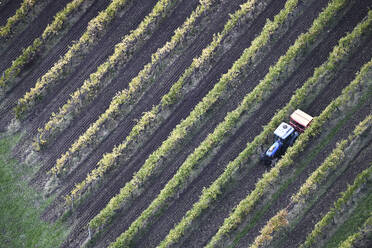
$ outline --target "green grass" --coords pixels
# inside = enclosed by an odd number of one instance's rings
[[[20,139],[20,135],[0,139],[0,247],[15,247],[19,248],[24,247],[58,247],[66,236],[68,229],[59,222],[52,224],[44,222],[39,218],[42,212],[52,199],[45,199],[28,185],[27,180],[32,174],[34,169],[20,164],[15,160],[10,158],[10,153],[12,148]]]
[[[372,190],[370,190],[366,197],[365,197],[360,201],[350,217],[345,221],[330,239],[324,247],[329,248],[337,247],[350,235],[358,231],[365,221],[370,216],[372,207]],[[372,186],[371,183],[368,185]]]

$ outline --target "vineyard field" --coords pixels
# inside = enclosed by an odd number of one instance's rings
[[[0,2],[0,169],[0,208],[4,221],[17,215],[10,227],[1,226],[0,243],[15,248],[21,244],[25,247],[97,248],[140,247],[277,247],[368,247],[372,242],[369,228],[372,210],[371,200],[372,164],[372,0],[63,0],[59,1],[13,0]],[[289,116],[297,108],[314,117],[310,125],[285,152],[268,166],[260,158],[275,140],[274,131],[282,121],[289,123]]]

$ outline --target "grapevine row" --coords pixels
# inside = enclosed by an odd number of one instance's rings
[[[110,104],[109,108],[99,117],[97,121],[90,126],[85,133],[78,138],[65,154],[62,155],[57,161],[55,166],[51,170],[51,174],[58,174],[62,172],[62,170],[69,170],[68,166],[71,159],[81,150],[85,149],[93,143],[97,144],[103,140],[107,134],[119,125],[118,121],[116,121],[116,125],[106,125],[117,118],[123,119],[126,116],[127,112],[123,112],[131,107],[125,104],[130,103],[139,97],[137,94],[145,87],[148,82],[154,80],[149,80],[153,68],[161,63],[165,58],[182,40],[188,32],[192,30],[193,25],[197,19],[211,7],[213,0],[206,4],[200,4],[197,8],[186,21],[182,27],[178,29],[172,39],[168,42],[152,56],[152,61],[146,65],[142,71],[131,81],[128,88],[116,95]],[[148,124],[154,115],[153,111],[148,112],[136,126],[130,136],[138,134]],[[45,142],[42,135],[46,132],[40,132],[39,136],[40,142]],[[179,81],[184,80],[192,72],[189,70],[188,74],[183,76]],[[107,126],[113,127],[109,130],[101,130]],[[50,128],[49,121],[44,129],[48,130]],[[106,135],[97,135],[99,131],[106,133]],[[52,122],[57,121],[57,119],[53,119]]]
[[[14,26],[23,19],[24,19],[29,12],[34,6],[38,0],[24,0],[21,5],[20,8],[17,9],[15,15],[14,15],[9,18],[8,18],[7,22],[4,26],[0,27],[0,38],[8,37],[11,33]]]
[[[113,20],[122,8],[131,2],[131,0],[113,0],[105,10],[99,13],[99,15],[89,22],[87,29],[77,42],[73,44],[65,55],[56,62],[50,70],[39,79],[37,81],[34,87],[29,90],[23,97],[18,100],[18,103],[14,110],[17,118],[21,118],[25,116],[30,109],[39,102],[41,98],[47,94],[51,88],[57,84],[68,74],[72,67],[77,65],[81,61],[83,56],[87,54],[105,33],[107,27]],[[30,48],[30,50],[24,55],[26,60],[37,50]],[[55,26],[55,28],[59,26],[58,21]],[[41,45],[42,44],[36,45],[36,49]],[[41,43],[40,39],[37,43]],[[23,65],[22,59],[20,60]]]
[[[263,175],[261,179],[257,182],[255,188],[246,198],[241,201],[230,216],[226,218],[223,224],[207,246],[208,247],[215,247],[220,242],[224,235],[226,235],[239,225],[247,214],[252,210],[255,205],[269,188],[272,183],[276,182],[281,171],[286,168],[292,165],[294,157],[300,153],[308,142],[334,114],[338,108],[352,105],[356,105],[355,101],[362,101],[362,99],[357,95],[360,94],[360,89],[368,91],[371,87],[371,83],[365,77],[370,73],[372,66],[372,61],[371,61],[364,65],[357,77],[343,90],[341,95],[330,103],[322,113],[313,120],[312,124],[297,140],[294,146],[290,147],[282,158],[273,169]],[[274,118],[278,116],[277,114]]]
[[[67,127],[72,120],[80,114],[82,110],[86,107],[102,92],[105,87],[109,86],[113,79],[113,72],[117,75],[118,71],[132,58],[135,53],[152,35],[160,25],[163,20],[166,19],[170,12],[174,10],[174,9],[179,0],[160,0],[154,7],[152,11],[139,25],[136,30],[125,36],[121,42],[116,45],[114,53],[102,64],[98,67],[96,72],[91,74],[87,80],[85,80],[82,86],[74,92],[64,105],[60,108],[58,113],[53,115],[46,125],[47,130],[50,126],[52,122],[55,125]]]
[[[250,247],[251,248],[256,248],[264,246],[269,246],[274,239],[274,237],[280,237],[284,226],[294,225],[299,216],[303,215],[307,208],[303,205],[312,198],[314,198],[313,194],[325,182],[330,183],[327,179],[330,175],[336,172],[339,173],[348,167],[346,166],[341,170],[339,166],[345,163],[345,153],[351,159],[359,150],[352,150],[352,155],[349,151],[351,146],[355,146],[355,143],[360,141],[362,136],[370,129],[372,122],[372,115],[370,115],[358,124],[351,135],[346,139],[339,142],[336,147],[324,161],[311,175],[296,193],[291,197],[291,201],[288,206],[292,206],[290,211],[287,207],[279,211],[275,216],[270,219],[260,232],[261,233]],[[283,213],[286,213],[287,217],[283,218]],[[295,203],[300,206],[294,207]],[[283,221],[278,222],[279,219]]]
[[[187,130],[199,123],[201,118],[213,105],[225,92],[228,85],[232,83],[247,64],[256,54],[261,46],[267,43],[270,36],[270,32],[275,30],[285,19],[287,14],[285,11],[281,13],[280,18],[276,18],[275,22],[270,22],[264,32],[256,40],[252,42],[252,46],[246,49],[238,60],[234,64],[227,73],[223,75],[219,81],[215,86],[192,111],[188,117],[179,124],[176,127],[171,133],[167,140],[163,142],[159,149],[152,153],[140,170],[134,176],[131,182],[127,183],[125,187],[121,189],[120,193],[116,197],[112,198],[108,205],[91,222],[91,226],[95,228],[106,222],[114,213],[112,210],[116,209],[120,206],[122,202],[126,202],[132,194],[131,192],[138,187],[142,187],[158,169],[160,170],[161,163],[160,156],[166,156],[172,152],[174,147],[183,139],[187,136]],[[287,6],[289,10],[296,5],[297,1],[290,1]],[[254,99],[253,95],[260,96],[259,92],[263,89],[256,89],[250,97]],[[133,184],[133,182],[139,182],[142,184]],[[250,98],[247,103],[253,100]]]
[[[139,100],[141,95],[149,85],[148,84],[155,81],[152,75],[157,69],[155,68],[163,68],[166,63],[169,62],[167,57],[175,48],[179,44],[186,39],[186,35],[195,29],[194,25],[197,19],[210,9],[214,2],[214,0],[200,4],[183,25],[176,30],[170,41],[166,43],[163,47],[159,49],[151,56],[151,60],[139,73],[136,77],[131,80],[129,87],[118,94],[112,101],[109,107],[99,118],[95,123],[91,125],[87,131],[75,142],[66,154],[72,154],[78,150],[86,147],[93,142],[97,144],[105,138],[105,135],[95,135],[105,126],[104,124],[110,119],[114,119],[114,116],[123,119],[130,108],[127,103]],[[38,149],[46,145],[71,122],[71,118],[66,118],[67,114],[71,113],[73,105],[71,100],[60,109],[58,114],[52,115],[42,129],[40,129],[33,146]],[[106,131],[106,135],[116,127],[118,126],[117,121],[115,125],[110,125],[111,129]]]
[[[75,0],[67,4],[65,8],[56,14],[52,23],[48,25],[40,37],[36,38],[31,45],[24,49],[21,55],[15,59],[10,67],[6,69],[4,73],[0,79],[0,86],[4,92],[6,92],[13,88],[16,82],[15,79],[21,72],[25,65],[29,63],[36,55],[42,51],[42,50],[50,40],[60,33],[64,26],[72,20],[72,15],[75,11],[78,15],[82,15],[85,12],[81,11],[76,11],[84,2],[89,2],[94,3],[90,0]]]
[[[96,169],[89,173],[85,180],[77,184],[71,192],[66,198],[68,203],[73,199],[75,199],[81,195],[91,184],[96,182],[101,179],[108,170],[112,168],[115,164],[119,163],[119,158],[124,156],[124,157],[128,158],[126,151],[130,150],[134,150],[134,146],[138,146],[139,142],[137,141],[140,136],[150,135],[148,129],[150,128],[153,130],[157,128],[161,122],[159,119],[164,120],[172,111],[163,105],[158,105],[152,109],[152,111],[145,113],[141,120],[138,123],[132,130],[128,137],[126,137],[125,142],[114,148],[113,152],[104,155],[103,159],[100,160]],[[208,149],[202,148],[205,155],[212,147],[212,141],[211,145]],[[219,140],[212,136],[209,140],[214,139],[217,143]],[[166,94],[163,98],[163,100],[169,97],[169,94]],[[249,5],[247,4],[241,6],[244,7]],[[232,128],[234,124],[230,123]],[[200,158],[203,156],[199,153]],[[250,1],[246,3],[254,3]],[[181,79],[185,79],[182,76]],[[133,142],[136,145],[132,145]],[[120,163],[124,163],[121,160]],[[178,97],[180,97],[180,93]]]
[[[205,165],[206,164],[202,162],[212,149],[216,149],[228,135],[232,135],[233,129],[237,130],[236,126],[241,119],[243,115],[252,115],[253,109],[257,109],[260,104],[265,100],[264,98],[256,99],[258,90],[253,90],[253,92],[247,95],[237,109],[232,112],[228,113],[223,122],[219,124],[216,128],[195,150],[192,154],[188,156],[185,162],[181,166],[177,172],[147,209],[134,221],[127,231],[126,231],[113,243],[113,247],[124,245],[131,241],[134,237],[148,222],[151,217],[158,214],[158,211],[163,208],[166,202],[177,193],[186,187],[192,181],[192,177],[196,177]],[[297,7],[297,1],[288,1],[284,9],[277,15],[282,17],[275,19],[287,18],[288,14]],[[257,87],[262,90],[265,84],[261,84]],[[263,30],[266,30],[267,25]]]
[[[123,157],[124,150],[133,149],[133,145],[131,143],[139,144],[138,140],[140,136],[149,135],[148,126],[151,124],[152,131],[158,127],[162,120],[166,119],[171,114],[172,110],[168,109],[164,103],[152,108],[152,111],[145,113],[139,122],[135,126],[122,144],[114,148],[113,152],[104,155],[104,156],[99,162],[97,168],[90,172],[86,179],[75,186],[71,193],[67,198],[68,202],[80,195],[88,186],[102,178],[105,172],[114,166],[117,161],[119,156]],[[207,64],[211,65],[210,61],[213,56],[213,51],[217,49],[224,36],[225,38],[229,31],[235,25],[231,25],[232,22],[236,22],[240,19],[236,16],[244,17],[249,10],[255,10],[253,8],[255,1],[250,0],[243,5],[241,7],[231,18],[225,26],[224,32],[215,36],[218,42],[213,42],[204,50],[209,52],[202,52],[202,56],[194,60],[199,62],[197,64],[193,63],[191,65],[176,83],[173,87],[173,89],[182,83],[183,84],[192,75],[189,73],[194,73],[196,69],[199,69]],[[171,90],[170,93],[163,96],[163,100],[172,98],[172,104],[175,108],[175,103],[180,101],[185,92],[182,95],[178,93],[178,97],[176,99],[175,96],[176,92]],[[208,71],[202,70],[206,73]],[[182,87],[177,90],[180,91]],[[136,140],[138,142],[132,142]]]
[[[226,36],[235,24],[239,18],[236,18],[243,16],[251,8],[251,4],[249,1],[248,4],[243,5],[245,11],[238,11],[227,24],[222,34],[216,35],[213,41],[207,48],[203,50],[202,54],[199,58],[195,59],[189,68],[185,70],[184,74],[181,77],[172,87],[168,93],[162,98],[161,103],[145,114],[142,120],[134,127],[132,132],[135,136],[130,135],[123,144],[116,148],[113,153],[107,155],[103,160],[99,169],[100,171],[102,166],[105,170],[113,165],[116,158],[120,155],[122,150],[126,148],[128,143],[136,136],[143,135],[143,131],[145,131],[147,124],[153,124],[159,126],[160,122],[166,118],[170,113],[172,108],[174,108],[176,103],[183,99],[186,90],[184,85],[190,81],[193,74],[197,73],[209,65],[209,61],[213,58],[215,51],[220,43],[222,38]],[[57,161],[57,166],[66,164],[66,160],[72,155],[72,148],[76,153],[80,149],[85,147],[90,141],[96,139],[96,130],[106,122],[112,115],[123,116],[123,113],[116,113],[121,109],[116,109],[111,113],[109,109],[84,135],[79,138],[78,142],[73,145],[70,150]],[[149,116],[156,117],[156,121],[153,117],[151,122],[147,121]],[[256,53],[252,49],[251,54]],[[219,84],[226,83],[226,80],[223,82]]]
[[[360,198],[361,196],[361,189],[366,186],[367,182],[372,180],[372,163],[369,168],[366,169],[357,176],[353,184],[354,185],[349,185],[346,191],[342,193],[342,196],[335,201],[334,206],[315,226],[313,230],[307,237],[304,243],[300,246],[301,248],[310,247],[314,244],[327,227],[329,225],[332,223],[335,216],[343,214],[348,207],[348,203],[351,199]]]
[[[220,191],[229,180],[232,175],[237,168],[242,165],[242,161],[244,161],[244,157],[247,157],[252,154],[255,149],[263,142],[269,133],[273,131],[278,123],[280,123],[291,110],[296,108],[316,85],[322,83],[326,84],[328,80],[331,80],[333,72],[327,70],[328,67],[323,66],[322,68],[318,68],[313,78],[309,79],[302,88],[297,90],[290,102],[264,130],[262,134],[255,139],[252,144],[248,145],[248,147],[234,162],[230,163],[225,171],[213,185],[203,193],[198,203],[195,204],[193,210],[189,211],[181,222],[170,232],[168,236],[163,242],[164,246],[177,241],[189,226],[192,220],[201,214],[201,212],[222,192]],[[265,88],[270,88],[271,78],[278,72],[277,67],[284,67],[288,65],[287,61],[288,57],[293,56],[294,52],[290,49],[291,52],[281,58],[278,63],[269,73],[261,84],[262,88],[256,95],[260,96]],[[334,56],[326,66],[332,66],[337,68],[338,60],[342,60],[346,57],[340,54],[340,57]],[[298,39],[294,46],[296,46],[300,43],[304,43],[302,39]],[[328,79],[323,81],[322,79],[326,78]]]

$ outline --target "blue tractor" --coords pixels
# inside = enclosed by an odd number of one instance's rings
[[[290,124],[283,122],[280,124],[274,132],[275,142],[261,155],[261,159],[265,165],[270,166],[274,160],[280,158],[286,151],[288,147],[293,145],[298,136],[309,126],[313,118],[313,117],[298,109],[290,116]]]

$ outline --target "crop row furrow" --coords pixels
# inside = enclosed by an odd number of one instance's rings
[[[295,145],[289,148],[284,156],[270,171],[265,173],[260,180],[256,183],[255,188],[246,198],[242,200],[228,218],[226,218],[223,224],[207,246],[208,247],[214,247],[218,245],[226,235],[235,229],[245,218],[252,210],[259,200],[267,194],[270,187],[277,182],[281,171],[293,165],[294,159],[306,146],[306,145],[310,139],[320,132],[322,126],[332,118],[336,118],[341,110],[349,109],[355,107],[364,102],[371,94],[371,81],[368,80],[368,76],[371,72],[372,65],[372,61],[370,61],[364,65],[354,80],[343,90],[341,95],[331,102],[319,116],[314,118],[312,124],[304,133],[300,135],[295,144]],[[269,129],[265,128],[264,132],[255,138],[255,140],[266,137],[269,133],[273,132],[275,128],[279,123],[274,121],[279,119],[283,121],[284,117],[280,115],[286,113],[281,110],[272,120],[267,127],[270,127],[270,131],[265,136],[261,136]],[[247,149],[241,154],[247,153]],[[252,148],[249,144],[247,148]],[[245,156],[241,158],[244,161]]]
[[[261,230],[259,236],[257,236],[254,242],[250,247],[253,248],[264,247],[268,247],[279,237],[283,235],[282,231],[286,232],[295,226],[297,222],[304,214],[308,208],[309,202],[312,203],[314,198],[318,200],[317,194],[321,194],[320,189],[329,186],[332,179],[336,180],[334,175],[343,173],[350,164],[350,161],[359,151],[363,147],[363,143],[368,142],[365,137],[371,138],[372,115],[369,115],[361,122],[356,126],[352,134],[346,139],[340,141],[331,153],[317,169],[308,177],[306,181],[296,193],[292,195],[291,200],[287,207],[281,210],[273,217],[266,224]]]
[[[46,95],[51,91],[53,87],[62,81],[83,59],[99,40],[104,36],[107,28],[124,7],[130,4],[133,0],[113,0],[105,10],[101,12],[93,19],[89,23],[86,30],[79,40],[70,47],[67,53],[56,62],[51,69],[40,78],[36,82],[35,86],[25,93],[23,97],[19,99],[17,105],[14,110],[17,118],[24,118],[35,105]],[[60,25],[57,21],[56,23],[56,28]],[[32,50],[28,53],[32,54]]]
[[[206,112],[212,108],[219,98],[224,97],[226,88],[236,80],[239,74],[245,67],[255,56],[260,49],[269,39],[271,34],[285,21],[287,16],[297,4],[297,1],[289,1],[285,10],[276,18],[274,22],[268,22],[266,28],[257,39],[253,41],[251,46],[244,51],[242,55],[234,64],[227,73],[223,75],[214,87],[193,110],[187,118],[178,125],[171,133],[167,140],[163,142],[160,148],[151,154],[140,170],[134,175],[132,180],[125,186],[117,196],[113,198],[104,210],[91,222],[94,229],[107,221],[114,213],[112,206],[116,209],[125,204],[132,196],[132,192],[136,192],[136,189],[143,188],[153,175],[159,172],[163,168],[161,157],[172,153],[177,146],[182,140],[186,138],[189,131],[192,127],[199,126],[202,117]],[[246,102],[248,104],[258,97],[259,98],[259,92],[263,89],[257,89]],[[233,114],[236,115],[231,120],[236,121],[237,114]]]
[[[370,164],[369,168],[366,169],[357,176],[353,184],[348,187],[346,191],[342,192],[341,197],[335,201],[334,205],[315,226],[311,233],[307,237],[304,243],[300,246],[301,248],[310,247],[317,247],[324,242],[321,241],[321,236],[323,236],[329,229],[334,228],[334,223],[339,226],[343,221],[334,222],[335,219],[348,219],[344,217],[350,215],[350,209],[354,207],[357,203],[361,201],[363,197],[367,194],[368,199],[372,197],[370,188],[372,180],[372,164]],[[363,190],[364,187],[367,190]]]
[[[32,44],[23,50],[21,55],[16,58],[12,63],[11,67],[7,68],[0,79],[0,88],[3,94],[7,93],[10,90],[21,80],[19,78],[17,81],[17,76],[21,73],[25,66],[29,63],[39,54],[49,46],[53,46],[52,44],[57,42],[58,37],[59,37],[64,33],[63,30],[65,30],[72,26],[74,22],[78,21],[79,17],[83,15],[90,5],[92,5],[94,1],[90,0],[74,0],[66,5],[66,7],[55,15],[53,22],[46,27],[41,36],[35,39]]]

